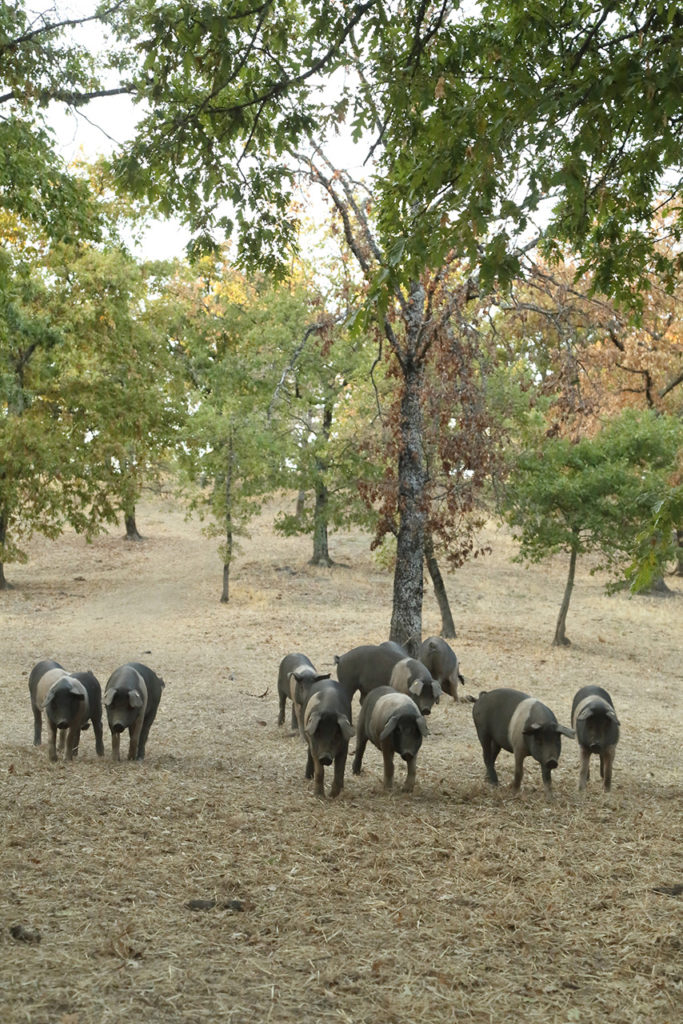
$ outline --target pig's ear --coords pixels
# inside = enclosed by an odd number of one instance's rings
[[[323,681],[331,678],[331,673],[327,673],[325,674],[317,674],[315,677],[314,682]]]
[[[384,741],[395,729],[398,723],[399,716],[395,714],[389,718],[380,735],[380,741]]]
[[[130,690],[129,693],[129,703],[131,707],[135,708],[139,708],[143,706],[143,699],[140,693],[136,690]]]
[[[54,697],[54,689],[55,688],[51,687],[42,703],[42,709],[46,708],[52,701]]]
[[[344,739],[348,741],[355,735],[355,729],[346,716],[339,715],[337,720]]]
[[[69,687],[70,692],[75,695],[78,699],[85,700],[85,692],[81,685],[76,681],[74,680],[70,682]]]
[[[443,691],[437,680],[433,680],[433,691],[434,695],[435,703],[438,703]]]
[[[574,729],[558,724],[556,726],[556,732],[569,738],[575,738],[576,734]]]
[[[577,721],[580,720],[585,720],[593,714],[593,709],[589,706],[585,706],[579,713],[577,717]]]
[[[304,732],[308,735],[313,736],[322,718],[318,712],[312,712],[305,727]]]
[[[424,687],[424,680],[418,679],[411,684],[409,688],[409,692],[419,697],[421,694]]]
[[[421,714],[417,719],[418,727],[422,736],[426,736],[430,734],[424,717]]]
[[[113,702],[115,697],[116,692],[113,688],[105,691],[103,700],[106,707],[110,706]]]
[[[607,717],[611,719],[618,726],[620,726],[620,723],[614,710],[612,709],[607,712]]]

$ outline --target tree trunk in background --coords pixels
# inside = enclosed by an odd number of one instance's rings
[[[6,540],[7,532],[7,517],[3,515],[0,515],[0,549],[1,551]],[[4,574],[4,561],[0,559],[0,591],[10,589],[10,584],[8,583]]]
[[[138,531],[136,524],[135,509],[133,508],[132,510],[124,511],[124,519],[126,532],[124,540],[128,541],[142,541],[143,537]]]
[[[305,491],[302,489],[298,491],[295,509],[295,515],[297,519],[301,519],[303,515],[305,503]]]
[[[675,575],[679,577],[683,577],[683,529],[676,529],[676,539],[678,547],[682,549],[677,559],[677,567]]]
[[[398,501],[399,519],[390,639],[402,645],[414,658],[421,643],[422,625],[424,534],[425,517],[424,496],[427,479],[420,394],[424,374],[422,367],[409,358],[404,365],[404,388],[401,404],[400,432],[401,444],[398,462]]]
[[[232,443],[229,444],[228,463],[225,482],[226,515],[225,524],[225,541],[223,575],[223,587],[220,602],[229,603],[229,585],[230,567],[233,550],[232,517],[231,512],[232,490],[232,472],[233,454]]]
[[[316,486],[314,518],[313,547],[313,554],[309,564],[331,566],[333,562],[329,554],[328,541],[327,506],[328,495],[325,483],[321,482]]]
[[[424,552],[425,560],[434,588],[435,595],[439,606],[442,620],[441,636],[447,639],[456,639],[456,632],[447,594],[443,578],[439,568],[434,549],[433,539],[430,531],[426,530],[424,537]]]
[[[325,478],[327,464],[323,459],[317,458],[316,464],[314,523],[313,544],[313,555],[309,564],[331,566],[333,563],[329,555],[328,540],[328,500],[329,494]],[[326,402],[324,407],[321,434],[327,444],[331,433],[333,410],[331,405]]]
[[[565,632],[567,615],[574,583],[577,558],[577,551],[576,547],[572,547],[570,559],[569,571],[563,599],[556,626],[555,637],[554,635],[553,646],[568,646],[571,642],[567,637]]]

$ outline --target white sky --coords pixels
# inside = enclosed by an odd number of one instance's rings
[[[96,100],[80,111],[70,111],[62,107],[56,107],[49,113],[49,123],[55,133],[59,149],[67,163],[79,157],[91,160],[100,155],[109,155],[120,145],[132,136],[139,113],[131,99],[121,96]],[[172,219],[164,221],[155,221],[144,236],[141,244],[135,248],[136,256],[145,259],[182,257],[191,234],[179,221]],[[326,150],[331,160],[358,177],[364,174],[362,163],[367,151],[367,146],[356,146],[346,134],[331,140]],[[34,0],[27,5],[30,10],[47,10],[59,18],[89,16],[95,7],[93,0],[57,0],[51,3],[46,0]],[[77,29],[78,35],[92,47],[103,46],[104,38],[98,27],[89,25]],[[308,209],[321,222],[326,215],[326,208],[313,197]]]

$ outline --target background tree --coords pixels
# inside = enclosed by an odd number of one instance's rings
[[[564,438],[539,435],[537,442],[515,456],[504,494],[503,513],[521,547],[518,559],[538,562],[556,553],[569,554],[569,567],[566,587],[557,622],[554,645],[567,645],[566,621],[579,556],[591,552],[598,554],[601,562],[593,570],[608,568],[621,576],[636,547],[636,538],[650,518],[653,501],[669,493],[669,481],[675,471],[683,437],[680,420],[627,409],[619,417],[608,421],[594,438],[584,438],[574,443]]]
[[[292,343],[292,326],[282,319],[276,321],[265,316],[258,283],[249,282],[226,261],[205,258],[196,272],[181,264],[172,285],[174,314],[172,343],[177,358],[182,362],[187,384],[188,420],[178,452],[180,468],[189,486],[190,509],[209,521],[205,528],[208,535],[221,537],[220,553],[223,564],[222,603],[230,600],[230,570],[237,537],[245,532],[250,518],[260,509],[263,498],[271,493],[286,453],[287,435],[274,429],[268,418],[269,405],[281,372],[279,355],[283,334],[289,347]]]

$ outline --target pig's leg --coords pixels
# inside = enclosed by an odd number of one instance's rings
[[[309,747],[306,764],[305,771],[305,778],[310,779],[314,777],[314,764],[312,754]]]
[[[34,725],[34,745],[41,745],[42,723],[42,713],[40,709],[34,706],[33,705]]]
[[[48,719],[47,725],[48,729],[48,752],[49,760],[53,762],[57,760],[57,749],[56,745],[57,739],[57,727]]]
[[[584,747],[580,747],[580,763],[579,786],[579,790],[581,791],[585,790],[590,774],[589,768],[590,762],[590,751]],[[602,757],[601,759],[601,776],[602,774]]]
[[[343,789],[345,767],[348,750],[346,749],[337,755],[334,760],[334,777],[330,792],[330,797],[334,798],[340,794]]]
[[[65,761],[72,761],[74,757],[77,753],[80,740],[80,727],[76,726],[72,726],[68,731],[66,746]]]
[[[406,780],[404,786],[404,791],[408,792],[412,792],[414,788],[416,777],[416,772],[417,756],[413,756],[406,762],[407,772]]]
[[[120,761],[120,732],[116,731],[112,731],[111,735],[112,741],[112,759],[116,762]]]
[[[515,761],[515,768],[512,788],[516,793],[520,790],[523,774],[523,765],[525,754],[522,752],[515,751],[514,755]]]
[[[392,789],[393,784],[394,768],[393,758],[394,754],[392,737],[391,736],[382,742],[381,747],[384,765],[384,789],[388,791]]]
[[[547,765],[541,765],[541,770],[546,800],[552,800],[551,770]]]
[[[324,797],[324,767],[317,757],[312,756],[314,772],[314,792],[316,796]]]
[[[601,764],[601,775],[603,778],[603,787],[605,792],[609,792],[611,788],[612,774],[612,769],[615,753],[615,745],[606,748],[600,756]]]
[[[67,731],[64,729],[60,730],[59,731],[58,751],[63,752],[65,748],[66,736]]]
[[[136,757],[137,760],[144,760],[146,749],[146,744],[151,726],[156,715],[152,715],[144,718],[138,742]]]
[[[357,737],[357,743],[353,762],[352,771],[354,775],[359,775],[361,771],[362,762],[367,741],[367,737]]]
[[[130,727],[129,732],[130,739],[129,746],[128,760],[136,760],[138,755],[138,751],[143,722],[143,717],[141,714],[135,722],[133,726]]]
[[[96,752],[98,756],[104,756],[103,731],[102,722],[93,720],[92,722],[95,739]]]
[[[498,786],[498,778],[495,766],[495,762],[501,748],[491,737],[486,737],[481,741],[488,782],[494,786]]]

